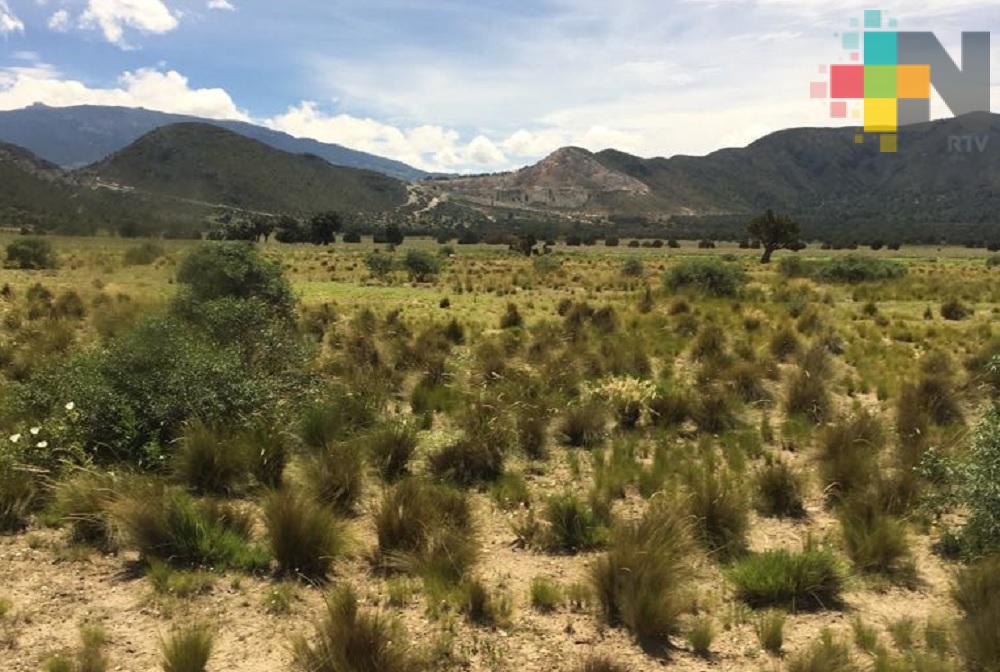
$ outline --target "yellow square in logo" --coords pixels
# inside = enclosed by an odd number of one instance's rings
[[[894,134],[880,135],[880,152],[885,153],[896,153],[898,144],[897,140],[898,136]]]
[[[854,143],[859,145],[864,143],[864,135],[862,134],[856,134],[854,137]]]
[[[886,133],[893,133],[897,130],[898,116],[896,99],[864,99],[864,128],[865,132]]]

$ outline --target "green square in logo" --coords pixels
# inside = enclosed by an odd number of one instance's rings
[[[864,68],[864,88],[865,98],[896,98],[897,94],[897,70],[896,66],[870,66],[866,65]]]

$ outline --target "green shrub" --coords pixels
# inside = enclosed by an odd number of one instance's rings
[[[784,642],[784,627],[786,619],[784,612],[773,610],[767,610],[756,619],[754,626],[759,643],[764,650],[775,655],[780,655]]]
[[[506,312],[501,318],[499,325],[501,329],[509,329],[523,327],[524,325],[524,320],[519,311],[516,304],[512,303],[507,303]]]
[[[695,551],[694,540],[686,516],[675,503],[656,498],[640,521],[621,523],[613,530],[608,552],[592,566],[591,581],[599,602],[604,620],[611,624],[622,624],[640,639],[650,641],[663,640],[677,633],[680,615],[686,610],[690,602],[688,592],[694,571],[691,561]]]
[[[215,429],[196,421],[187,427],[180,440],[179,447],[174,459],[174,467],[178,479],[197,494],[232,494],[246,485],[250,471],[250,455],[244,452],[242,445]]]
[[[942,303],[940,310],[941,316],[945,319],[951,321],[960,321],[968,318],[974,313],[973,309],[967,306],[957,299],[951,299]]]
[[[961,618],[956,626],[957,648],[968,670],[995,672],[1000,669],[1000,639],[997,635],[1000,630],[1000,555],[992,555],[960,570],[956,575],[953,590],[953,597],[961,612]]]
[[[324,618],[316,624],[313,644],[303,637],[293,639],[293,656],[295,669],[305,672],[415,672],[421,667],[409,649],[402,624],[396,620],[376,612],[360,611],[356,595],[350,587],[344,586],[328,597]]]
[[[374,431],[369,435],[367,442],[369,459],[382,478],[387,481],[395,481],[407,473],[409,463],[416,450],[418,442],[417,433],[413,426],[404,422],[389,422]]]
[[[804,503],[804,493],[805,487],[803,475],[790,466],[787,461],[769,456],[756,476],[756,507],[759,513],[766,516],[787,517],[800,517],[805,514]]]
[[[530,602],[532,607],[539,612],[548,613],[552,612],[559,608],[563,601],[563,592],[558,583],[547,577],[535,577],[532,581],[530,589]]]
[[[161,642],[162,668],[164,672],[205,672],[211,655],[215,637],[213,629],[202,623],[197,623],[174,631]]]
[[[810,274],[817,279],[825,281],[852,283],[897,279],[906,275],[906,267],[899,262],[875,257],[866,257],[855,255],[845,255],[825,262],[821,262],[812,269]]]
[[[980,554],[1000,551],[1000,479],[996,478],[1000,470],[1000,405],[994,405],[987,413],[975,430],[971,449],[961,470],[960,500],[968,510],[968,518],[962,533],[966,548],[973,554]]]
[[[364,458],[361,447],[357,441],[338,441],[330,443],[304,458],[301,473],[301,477],[306,490],[315,500],[341,514],[350,514],[360,499],[364,488]]]
[[[290,315],[295,303],[295,298],[290,285],[283,275],[279,264],[264,258],[255,246],[240,242],[203,244],[183,260],[178,271],[177,280],[183,286],[184,300],[202,303],[226,299],[257,299],[277,312]]]
[[[130,266],[145,265],[149,265],[165,255],[165,251],[162,245],[158,243],[150,241],[146,241],[137,245],[128,248],[125,252],[123,258],[125,264]]]
[[[987,268],[993,268],[1000,267],[1000,254],[992,254],[987,257],[985,263]]]
[[[550,549],[571,553],[588,550],[601,545],[606,539],[606,528],[603,521],[596,515],[592,508],[570,493],[552,496],[547,500],[542,518],[549,524],[546,534],[546,544]]]
[[[689,509],[694,520],[696,535],[703,546],[711,553],[727,558],[740,554],[747,546],[746,536],[749,528],[748,503],[744,488],[737,477],[727,468],[710,460],[704,465],[693,469],[687,480]]]
[[[785,607],[793,610],[832,607],[838,602],[843,586],[843,574],[839,563],[830,549],[809,543],[802,552],[794,553],[785,549],[771,550],[749,556],[736,562],[727,573],[736,589],[737,597],[753,607]]]
[[[183,492],[154,483],[136,485],[112,506],[112,517],[121,528],[128,544],[139,551],[144,560],[156,559],[176,565],[227,569],[258,570],[267,566],[268,559],[265,550],[252,544],[250,538],[251,520],[232,507],[196,501]]]
[[[439,258],[428,252],[421,250],[411,249],[407,251],[402,264],[409,274],[411,279],[420,282],[426,282],[433,278],[436,274],[440,272],[442,264]]]
[[[712,434],[718,434],[737,427],[738,423],[732,399],[722,387],[717,385],[706,385],[695,399],[691,412],[692,418],[700,431]]]
[[[470,505],[464,494],[447,486],[428,483],[408,477],[386,492],[375,516],[375,525],[378,542],[378,558],[383,568],[407,570],[423,576],[426,580],[455,583],[465,576],[478,557],[478,541],[474,527]]]
[[[8,267],[25,270],[38,270],[55,268],[57,264],[57,257],[53,246],[49,241],[37,238],[22,238],[9,243],[6,248],[6,263]]]
[[[715,258],[701,258],[683,261],[670,269],[664,277],[664,284],[667,289],[674,291],[685,288],[692,288],[714,296],[735,296],[746,280],[745,276],[742,271],[734,266],[728,265]]]
[[[346,544],[346,532],[329,510],[305,497],[287,490],[282,490],[271,494],[264,502],[264,516],[271,552],[278,563],[279,571],[286,576],[298,576],[311,580],[324,580],[331,565],[344,551]]]
[[[834,498],[840,499],[867,486],[876,472],[875,466],[880,452],[884,448],[885,437],[882,425],[876,417],[867,412],[860,412],[850,419],[842,420],[829,426],[822,434],[819,449],[820,473],[825,491]]]
[[[830,630],[824,629],[821,634],[820,639],[816,641],[805,650],[791,657],[788,662],[786,668],[787,672],[859,672],[860,668],[851,660],[850,648],[848,644],[835,638]]]
[[[621,272],[623,276],[630,277],[641,277],[645,274],[645,269],[641,259],[634,257],[628,257],[622,265]]]

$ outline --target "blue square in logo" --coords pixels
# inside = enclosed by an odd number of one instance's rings
[[[858,32],[846,32],[842,34],[842,45],[843,49],[848,50],[856,51],[860,49],[860,36]]]
[[[897,65],[897,32],[864,32],[864,61],[866,65]]]
[[[882,27],[882,10],[864,10],[864,28],[873,28],[877,29]]]

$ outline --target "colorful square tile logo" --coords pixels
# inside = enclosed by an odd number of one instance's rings
[[[827,81],[813,81],[810,85],[810,98],[829,100],[829,116],[836,119],[862,118],[864,132],[880,135],[878,145],[882,153],[896,153],[899,144],[897,135],[901,127],[930,120],[931,87],[938,92],[956,116],[978,112],[989,112],[990,78],[990,35],[985,32],[962,33],[962,67],[954,62],[932,32],[900,32],[898,19],[881,10],[865,10],[862,16],[849,19],[850,29],[836,35],[845,54],[840,64],[820,65],[819,73],[828,75]],[[863,133],[855,138],[856,143],[863,145]]]

